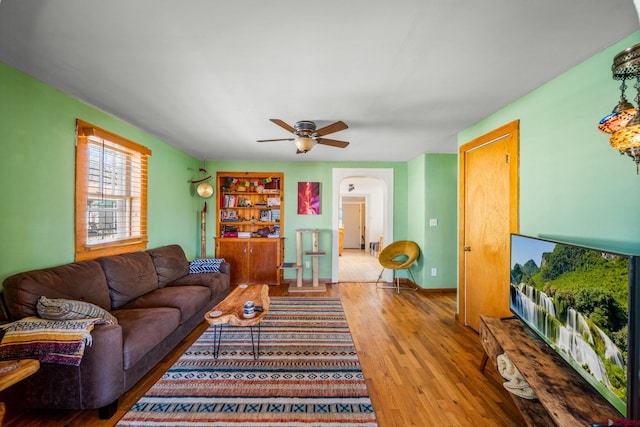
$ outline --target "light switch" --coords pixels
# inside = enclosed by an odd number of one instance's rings
[[[429,220],[429,226],[434,227],[438,225],[438,221],[437,218],[432,218],[430,219]]]

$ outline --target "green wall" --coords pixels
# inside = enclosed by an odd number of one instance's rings
[[[425,192],[426,196],[425,219],[425,244],[423,249],[427,256],[424,270],[426,288],[457,288],[457,241],[455,237],[457,233],[457,198],[458,178],[457,174],[458,156],[450,154],[429,154],[425,156],[426,166],[426,184]],[[437,219],[437,226],[429,226],[429,219]],[[431,268],[437,268],[437,276],[431,276]]]
[[[609,136],[597,130],[598,121],[611,111],[619,99],[619,81],[614,81],[611,76],[612,58],[619,52],[640,42],[640,31],[619,42],[497,112],[458,134],[459,146],[513,120],[520,119],[520,232],[529,235],[559,238],[579,243],[595,245],[610,249],[640,251],[640,222],[637,217],[640,210],[640,177],[630,156],[621,156],[609,144]],[[636,95],[631,82],[627,82],[627,99],[633,99]]]
[[[283,211],[285,228],[280,234],[285,237],[285,262],[292,262],[296,260],[295,230],[303,228],[319,229],[319,248],[327,252],[327,256],[319,258],[319,276],[322,280],[331,278],[332,262],[332,219],[333,201],[332,168],[394,168],[394,239],[407,239],[407,212],[406,208],[407,192],[407,164],[403,162],[228,162],[208,161],[207,170],[213,174],[217,171],[280,172],[284,174],[284,189],[285,207]],[[321,215],[297,215],[297,183],[300,181],[321,182]],[[207,229],[207,243],[213,253],[213,238],[215,234],[215,213],[213,208],[207,215],[207,222],[212,225]],[[285,271],[285,279],[295,278],[295,271]],[[305,279],[311,279],[311,271],[305,268],[303,272]]]
[[[0,158],[0,180],[2,187],[2,200],[0,207],[0,281],[11,274],[22,271],[72,262],[74,257],[75,119],[79,118],[151,148],[153,154],[149,160],[149,179],[148,220],[149,248],[171,243],[179,243],[190,258],[195,257],[200,245],[197,238],[199,227],[199,198],[193,196],[187,181],[198,174],[199,161],[124,123],[0,62],[0,144],[2,151]]]
[[[201,178],[202,162],[131,126],[0,62],[0,144],[2,151],[0,162],[3,201],[0,205],[0,281],[17,272],[72,262],[74,258],[75,119],[79,118],[146,146],[153,151],[149,160],[148,247],[156,247],[172,243],[181,244],[190,260],[200,255],[200,214],[204,203],[188,180]],[[286,237],[285,260],[295,260],[295,230],[299,228],[317,228],[321,230],[320,247],[327,251],[328,256],[320,259],[320,278],[330,278],[332,269],[332,168],[392,168],[394,172],[394,218],[393,222],[394,240],[408,239],[424,241],[429,237],[424,225],[425,211],[445,201],[423,193],[428,189],[437,195],[441,177],[429,174],[431,154],[409,162],[208,162],[204,165],[211,175],[218,171],[280,171],[284,173],[286,206],[284,213],[286,228],[282,233]],[[322,183],[322,214],[316,216],[298,215],[296,209],[297,181],[317,181]],[[207,228],[207,256],[214,254],[215,199],[208,199]],[[421,286],[445,287],[425,278]],[[423,259],[438,259],[428,252]],[[455,211],[455,200],[450,201],[451,209]],[[305,278],[310,278],[310,271],[305,271]],[[434,244],[425,245],[429,252]],[[416,267],[423,272],[423,264]],[[449,238],[455,241],[455,232]]]
[[[407,203],[407,224],[409,239],[415,241],[421,249],[419,258],[411,269],[411,271],[416,280],[421,287],[426,287],[425,264],[427,258],[431,259],[426,252],[427,246],[425,231],[426,221],[425,210],[427,205],[426,198],[426,164],[425,159],[426,155],[421,155],[408,162],[408,194],[410,194],[410,202]],[[408,272],[397,272],[402,277],[409,277]]]
[[[424,154],[408,162],[408,186],[409,190],[408,233],[421,249],[421,255],[412,271],[421,287],[429,289],[449,289],[457,287],[457,265],[456,261],[457,245],[456,239],[457,229],[457,154]],[[437,219],[437,226],[429,226],[430,219]],[[431,268],[437,268],[436,276],[431,275]]]
[[[149,147],[153,152],[149,165],[149,248],[175,242],[184,247],[189,259],[199,255],[199,217],[203,202],[195,193],[188,180],[199,177],[200,161],[127,124],[5,65],[0,63],[0,147],[0,175],[3,199],[0,209],[0,280],[15,272],[65,263],[73,261],[74,140],[75,119],[80,118]],[[608,146],[608,136],[597,131],[597,123],[617,103],[619,83],[610,77],[611,59],[620,51],[640,41],[640,31],[618,43],[458,134],[459,146],[514,119],[520,119],[521,154],[520,171],[520,233],[562,238],[622,250],[640,251],[640,222],[636,218],[640,205],[640,181],[632,161]],[[285,173],[285,237],[292,242],[296,228],[318,228],[322,230],[320,244],[330,255],[320,261],[320,277],[331,277],[332,168],[394,168],[394,240],[409,239],[418,240],[424,253],[417,267],[421,287],[444,288],[454,285],[452,261],[455,257],[456,155],[424,154],[408,162],[206,162],[207,171],[281,171]],[[317,216],[296,215],[297,181],[318,181],[322,183],[322,214]],[[208,213],[208,255],[212,255],[215,213],[212,205]],[[286,244],[285,259],[295,259],[295,246]],[[428,218],[438,218],[438,227],[428,227]],[[431,277],[430,269],[438,267],[438,277]],[[635,97],[631,87],[626,96]]]

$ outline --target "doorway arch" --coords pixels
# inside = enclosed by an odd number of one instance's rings
[[[348,179],[356,179],[369,178],[375,180],[381,201],[382,210],[380,208],[381,220],[381,228],[384,242],[389,242],[393,240],[393,169],[389,168],[334,168],[332,171],[332,233],[333,237],[332,242],[332,274],[331,281],[336,284],[339,280],[339,265],[338,236],[339,221],[340,191],[341,184]],[[383,279],[387,281],[391,280],[390,273],[386,269]]]

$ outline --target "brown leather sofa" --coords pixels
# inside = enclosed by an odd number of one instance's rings
[[[228,295],[230,287],[229,263],[221,263],[219,272],[189,274],[189,263],[181,247],[176,244],[165,247],[121,255],[116,255],[44,269],[20,273],[7,278],[2,285],[7,321],[13,321],[29,316],[38,316],[36,306],[40,296],[86,301],[106,309],[118,319],[118,325],[104,324],[96,325],[91,333],[92,345],[87,347],[79,367],[42,363],[37,373],[1,393],[0,400],[10,405],[29,408],[70,409],[99,409],[100,418],[110,418],[117,408],[118,398],[133,386],[198,325],[204,321],[204,314]]]

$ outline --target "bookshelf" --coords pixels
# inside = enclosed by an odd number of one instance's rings
[[[231,282],[235,284],[244,283],[256,283],[279,284],[281,280],[280,268],[284,251],[281,233],[283,229],[283,212],[284,206],[283,193],[284,177],[282,172],[217,172],[216,179],[218,194],[216,205],[216,257],[225,259],[231,266]]]

